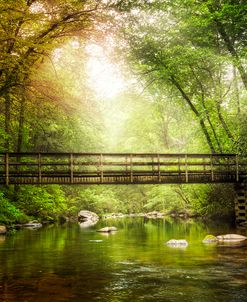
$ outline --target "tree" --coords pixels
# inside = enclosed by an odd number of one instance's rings
[[[190,110],[192,111],[196,119],[199,123],[203,134],[211,152],[225,152],[231,149],[235,146],[237,133],[234,133],[232,126],[233,120],[229,114],[230,94],[232,90],[232,80],[227,76],[229,72],[229,64],[221,50],[221,44],[210,46],[217,39],[210,31],[208,35],[202,36],[203,30],[205,33],[205,27],[202,26],[195,30],[196,21],[192,18],[186,18],[190,8],[184,14],[185,8],[182,3],[180,8],[184,8],[180,11],[174,4],[170,6],[170,11],[165,11],[159,8],[153,14],[141,11],[133,16],[129,23],[125,23],[124,37],[128,42],[128,49],[125,50],[134,70],[136,71],[146,79],[146,87],[150,88],[151,85],[165,86],[168,91],[171,87],[172,94]],[[197,12],[194,7],[194,13]],[[197,13],[200,15],[201,11]]]
[[[14,102],[19,102],[20,108],[19,126],[22,127],[23,121],[25,102],[25,95],[27,88],[30,84],[30,76],[35,73],[44,59],[51,51],[57,45],[65,40],[72,35],[85,35],[92,25],[92,21],[95,17],[98,6],[89,1],[82,2],[56,0],[58,1],[34,1],[27,0],[20,3],[15,1],[0,1],[1,21],[0,33],[2,38],[0,52],[1,56],[0,73],[0,96],[1,100],[4,104],[5,130],[5,150],[10,150],[11,121],[12,109]],[[20,144],[17,149],[20,149]]]

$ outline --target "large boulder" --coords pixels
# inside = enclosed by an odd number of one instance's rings
[[[84,210],[83,210],[78,213],[78,221],[81,222],[89,221],[96,222],[99,220],[99,216],[95,213],[90,211]]]
[[[94,225],[98,222],[99,218],[99,216],[95,213],[90,211],[84,210],[83,210],[78,213],[78,220],[79,222],[81,227],[89,227]]]
[[[229,243],[240,242],[246,240],[247,238],[246,236],[235,234],[227,234],[225,235],[221,235],[217,236],[218,241],[221,242]]]
[[[3,235],[7,233],[7,231],[6,226],[0,225],[0,235]]]
[[[186,240],[182,239],[176,240],[177,239],[172,239],[167,242],[166,243],[167,246],[174,247],[186,247],[188,246],[188,242]]]

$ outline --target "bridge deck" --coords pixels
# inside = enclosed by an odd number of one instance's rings
[[[134,184],[203,183],[235,183],[247,175],[247,162],[240,158],[234,154],[160,154],[128,153],[0,153],[0,184],[109,184]]]

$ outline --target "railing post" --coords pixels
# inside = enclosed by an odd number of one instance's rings
[[[102,184],[103,182],[104,175],[103,172],[103,156],[104,155],[100,154],[100,179]]]
[[[130,154],[130,180],[132,184],[133,182],[133,161],[132,154]]]
[[[180,159],[180,155],[178,158],[178,173],[180,177],[181,175],[181,168]]]
[[[9,183],[9,154],[7,153],[5,153],[5,183],[8,187]]]
[[[239,157],[237,154],[235,159],[236,163],[236,180],[238,183],[239,179]]]
[[[188,157],[186,153],[185,155],[185,169],[186,183],[188,183]]]
[[[73,155],[74,154],[70,153],[70,183],[73,183],[74,182],[73,173]]]
[[[152,155],[152,176],[154,176],[155,169],[154,164],[154,157]]]
[[[41,155],[39,152],[38,157],[38,181],[41,185],[42,180],[41,169]]]
[[[160,155],[159,154],[157,155],[158,161],[158,182],[161,182],[161,178],[160,167]]]
[[[211,173],[211,177],[212,183],[214,181],[214,177],[213,164],[213,158],[211,154],[210,156],[210,161]]]

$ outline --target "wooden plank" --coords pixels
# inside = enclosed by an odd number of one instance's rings
[[[160,153],[160,157],[175,158],[179,157],[180,156],[184,157],[186,155],[190,158],[207,158],[211,155],[216,158],[220,157],[223,158],[227,158],[231,157],[233,158],[237,155],[235,154],[221,154],[215,153],[217,154],[196,153],[191,154],[179,153]],[[100,154],[104,154],[104,156],[120,157],[121,156],[130,156],[130,154],[134,157],[145,157],[156,156],[156,153],[100,153],[94,152],[93,153],[83,152],[79,153],[75,152],[76,153],[73,153],[74,158],[83,156],[87,157],[94,156],[96,157],[100,155]],[[10,157],[23,156],[32,156],[36,157],[39,152],[9,152]],[[63,157],[67,157],[69,153],[63,152],[40,152],[43,156],[47,156],[56,157],[58,156]],[[0,156],[2,154],[6,154],[6,152],[0,152]]]
[[[178,157],[178,172],[180,176],[181,174],[181,170],[180,157]]]
[[[189,179],[188,174],[188,157],[186,153],[185,156],[185,172],[186,178],[186,182],[187,184]]]
[[[160,165],[160,156],[158,153],[157,157],[158,163],[158,182],[161,182],[161,178]]]
[[[156,166],[160,165],[161,166],[177,166],[179,162],[164,162],[164,161],[159,163],[154,161],[155,162],[134,162],[133,160],[133,166],[152,166],[152,165]],[[98,165],[98,161],[92,162],[75,162],[75,159],[73,165],[74,167],[79,166],[96,166]],[[68,162],[46,162],[42,163],[42,166],[67,166]],[[25,165],[28,166],[38,166],[37,162],[20,162],[22,163],[15,162],[11,162],[11,166],[16,166],[20,165],[21,166]],[[126,166],[126,162],[108,162],[104,161],[104,166]],[[188,162],[189,167],[190,166],[203,166],[201,165],[210,166],[210,162],[203,162],[203,164],[199,162]],[[214,163],[214,166],[230,166],[235,167],[236,163],[235,162],[230,164],[226,163],[227,164],[221,163]],[[0,166],[5,166],[5,163],[0,163]],[[247,166],[247,164],[241,163],[241,166]]]
[[[213,159],[211,155],[210,159],[211,163],[211,181],[213,182],[214,181],[214,177],[213,164]]]
[[[133,183],[133,158],[131,153],[130,156],[130,182]]]
[[[100,154],[100,175],[101,183],[103,183],[104,179],[103,163],[103,154]]]

